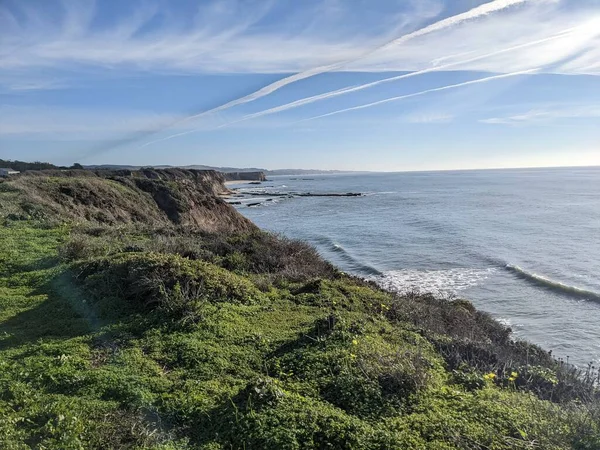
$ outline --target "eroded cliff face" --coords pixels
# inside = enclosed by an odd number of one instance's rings
[[[224,174],[226,181],[235,181],[239,180],[250,181],[266,181],[266,177],[264,172],[228,172]]]
[[[4,210],[8,214],[24,215],[28,217],[69,218],[76,222],[84,221],[113,224],[126,223],[143,223],[151,225],[166,225],[173,224],[194,226],[206,231],[242,232],[256,229],[253,224],[219,197],[229,192],[224,184],[225,178],[221,172],[180,169],[143,169],[138,171],[121,170],[117,171],[40,171],[27,173],[6,183],[8,189],[13,189],[15,193],[11,202]]]

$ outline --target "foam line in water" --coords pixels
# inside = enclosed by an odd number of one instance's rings
[[[600,293],[566,284],[526,270],[516,265],[506,264],[504,268],[521,279],[536,285],[558,293],[564,295],[590,300],[600,301]]]

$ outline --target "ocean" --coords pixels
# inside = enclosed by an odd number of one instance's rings
[[[554,168],[540,169],[280,176],[260,185],[234,185],[244,197],[231,199],[240,202],[239,211],[262,228],[311,243],[326,258],[347,272],[369,278],[391,290],[431,292],[439,296],[465,298],[512,328],[516,337],[528,340],[552,351],[553,355],[580,366],[600,363],[600,168]],[[325,194],[336,193],[364,193],[359,197],[331,197],[293,196],[299,193]]]

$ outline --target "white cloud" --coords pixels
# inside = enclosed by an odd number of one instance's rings
[[[454,114],[439,112],[419,112],[415,113],[409,114],[400,118],[401,121],[414,124],[426,124],[443,123],[447,123],[451,122],[455,118]]]
[[[559,119],[573,119],[600,118],[600,105],[567,105],[554,105],[546,106],[530,109],[526,111],[510,115],[497,117],[493,117],[480,120],[481,123],[497,125],[511,125],[515,126],[522,125],[547,125],[552,123]]]
[[[146,111],[98,110],[46,107],[22,107],[0,106],[0,135],[6,137],[13,135],[51,135],[58,138],[68,135],[68,139],[73,139],[75,134],[80,138],[97,138],[101,135],[116,133],[129,133],[149,131],[174,121],[178,117],[167,114],[158,114]]]
[[[433,26],[422,28],[422,24],[441,11],[441,2],[406,2],[396,11],[330,0],[326,2],[308,2],[303,8],[272,18],[277,2],[243,2],[236,0],[204,2],[194,18],[186,20],[148,3],[139,3],[137,9],[106,27],[94,26],[98,10],[103,4],[86,1],[67,1],[60,17],[17,3],[22,20],[6,5],[0,7],[0,37],[3,43],[0,53],[0,66],[3,70],[69,68],[93,66],[123,70],[144,70],[157,72],[212,73],[236,72],[245,73],[284,73],[304,71],[360,58],[357,62],[338,67],[332,70],[387,71],[412,71],[488,53],[492,49],[507,47],[549,36],[566,28],[588,24],[588,28],[563,40],[512,54],[466,64],[459,69],[498,72],[509,72],[544,65],[550,72],[600,74],[600,7],[572,0],[499,0],[483,3],[475,12],[437,21]],[[360,27],[361,17],[369,16],[371,20]],[[379,22],[386,24],[385,30],[373,25]],[[377,48],[378,52],[367,58],[362,58]],[[397,39],[413,30],[419,31]]]
[[[304,14],[293,14],[273,23],[263,20],[271,11],[275,2],[246,2],[228,0],[201,3],[193,19],[179,17],[166,10],[159,10],[147,3],[140,3],[137,10],[106,28],[92,26],[95,9],[94,2],[65,1],[65,8],[59,20],[43,11],[22,5],[18,7],[25,20],[19,21],[7,6],[0,6],[0,25],[3,49],[0,53],[0,67],[5,69],[71,67],[85,65],[120,68],[120,69],[198,73],[248,72],[277,73],[306,70],[316,65],[325,65],[353,58],[365,50],[379,45],[382,39],[387,42],[389,29],[374,35],[368,30],[349,29],[335,20],[346,20],[346,14],[332,14],[319,2],[306,6]],[[420,9],[422,16],[414,15],[412,27],[431,13]],[[392,14],[388,19],[403,16]],[[160,23],[150,27],[152,21]]]
[[[494,0],[464,12],[437,21],[424,27],[403,35],[377,47],[369,49],[354,58],[328,65],[320,66],[291,75],[268,85],[256,91],[206,111],[186,117],[185,121],[195,119],[240,105],[251,102],[268,95],[292,83],[330,71],[341,70],[346,66],[368,59],[370,55],[398,47],[402,48],[405,43],[469,22],[512,7],[526,3],[533,0]],[[374,82],[312,96],[253,114],[248,115],[238,120],[223,125],[218,128],[232,124],[284,111],[325,99],[358,91],[380,84],[415,76],[434,71],[452,67],[483,59],[515,49],[529,46],[531,42],[503,49],[490,54],[480,55],[465,61],[448,63],[443,66],[436,66],[442,58],[435,59],[433,68],[425,68],[406,74]],[[147,142],[140,147],[144,147],[195,132],[192,130],[169,135],[165,137]],[[554,37],[545,37],[540,41],[546,41]]]
[[[542,38],[534,41],[522,43],[481,55],[473,56],[469,58],[457,61],[450,62],[440,65],[441,60],[447,60],[454,57],[440,58],[432,61],[432,67],[386,78],[379,80],[323,93],[307,97],[255,113],[246,115],[241,119],[228,123],[233,124],[243,121],[249,120],[303,106],[316,102],[339,96],[357,92],[387,83],[395,82],[434,72],[438,72],[444,70],[448,70],[471,63],[492,58],[497,56],[516,52],[522,49],[541,45],[551,41],[567,38],[574,33],[578,31],[581,27],[576,27],[570,29],[564,30],[554,35]],[[257,92],[259,95],[266,91],[273,86],[279,88],[284,82],[295,82],[298,76],[293,76],[285,79]],[[217,110],[224,109],[234,105],[240,102],[239,99],[235,101],[217,108]],[[199,117],[213,111],[208,111],[192,117],[191,118]],[[253,93],[243,99],[254,99]],[[535,69],[540,72],[540,67]],[[464,54],[469,54],[473,52],[467,52]],[[523,70],[530,70],[531,68]]]
[[[75,79],[80,70],[83,78],[98,69],[118,75],[139,71],[154,73],[295,73],[277,82],[212,110],[218,111],[263,97],[291,83],[328,71],[408,71],[413,73],[363,85],[306,97],[245,116],[242,120],[260,117],[340,95],[348,94],[385,82],[399,82],[404,78],[439,70],[464,70],[506,74],[536,70],[547,73],[600,75],[600,5],[593,0],[477,0],[474,10],[451,18],[439,17],[449,0],[401,1],[397,10],[385,9],[394,2],[347,2],[339,0],[305,1],[293,11],[282,12],[278,1],[207,0],[189,17],[178,16],[171,10],[159,9],[156,4],[140,2],[128,13],[102,26],[97,24],[103,2],[63,0],[64,7],[45,10],[33,8],[29,2],[0,3],[0,70],[4,71],[0,83],[10,90],[29,90],[62,87],[61,82],[42,74],[58,71]],[[25,133],[27,129],[60,132],[64,130],[92,133],[108,129],[115,131],[157,130],[164,126],[175,127],[179,132],[170,137],[195,132],[179,122],[199,117],[155,117],[137,113],[122,121],[99,117],[84,123],[75,111],[70,121],[46,122],[36,115],[21,121],[0,116],[0,133]],[[525,122],[516,116],[489,118],[486,123]],[[222,125],[202,112],[204,129]],[[346,110],[373,106],[398,99],[393,98]],[[456,87],[452,85],[425,92],[435,92]]]
[[[163,113],[158,113],[148,110],[120,109],[101,109],[93,107],[80,108],[49,106],[16,106],[0,105],[0,139],[23,138],[34,140],[50,139],[55,140],[74,140],[97,141],[119,138],[127,139],[128,134],[134,141],[136,136],[140,139],[167,127],[185,134],[190,131],[206,131],[218,129],[223,122],[219,116],[212,116],[206,119],[201,130],[197,129],[197,125],[182,120],[182,115]],[[266,128],[276,128],[288,123],[275,121],[260,122],[260,126]],[[244,127],[243,122],[239,127]],[[253,123],[252,128],[257,126]]]

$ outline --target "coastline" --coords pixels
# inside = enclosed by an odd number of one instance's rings
[[[342,273],[307,244],[261,231],[257,225],[216,200],[219,190],[218,178],[195,182],[183,172],[173,179],[122,178],[117,186],[113,179],[60,177],[39,176],[10,181],[0,198],[13,208],[0,241],[1,282],[8,294],[0,324],[0,367],[4,368],[0,388],[0,408],[9,418],[0,427],[0,447],[17,448],[21,442],[44,442],[48,448],[61,448],[64,442],[78,442],[77,448],[125,448],[134,441],[139,448],[163,448],[162,444],[176,442],[181,450],[234,448],[295,449],[492,448],[507,450],[535,441],[542,448],[593,448],[600,439],[594,408],[595,384],[536,345],[511,339],[510,330],[463,299],[450,301],[427,295],[390,293],[365,280]],[[23,197],[39,208],[37,216],[23,209]],[[112,202],[93,203],[91,193],[100,192]],[[81,197],[86,185],[91,195]]]
[[[427,175],[399,174],[323,178],[313,181],[278,179],[273,189],[257,189],[256,193],[273,191],[284,195],[270,207],[240,208],[240,212],[264,229],[309,241],[327,258],[348,272],[369,275],[373,268],[385,273],[385,282],[404,291],[415,289],[423,293],[429,285],[432,291],[470,299],[479,308],[509,323],[519,338],[544,345],[558,357],[567,358],[579,367],[600,363],[600,330],[596,327],[600,316],[598,305],[600,283],[596,276],[598,261],[594,256],[600,249],[590,226],[600,218],[600,210],[595,209],[591,199],[598,194],[591,180],[568,184],[566,195],[543,195],[551,179],[572,180],[576,173],[566,169],[559,173],[555,171],[516,175],[513,171],[457,176],[445,173]],[[358,188],[368,196],[353,199],[311,200],[288,199],[284,194],[292,192],[346,192]],[[531,231],[543,229],[556,238],[550,242],[529,238]],[[580,238],[569,235],[569,223],[579,223]],[[571,198],[582,198],[581,205],[570,205]],[[545,221],[539,221],[538,211],[546,211]],[[258,201],[270,197],[263,193]],[[527,273],[514,270],[513,265]],[[244,194],[254,191],[243,189]]]

